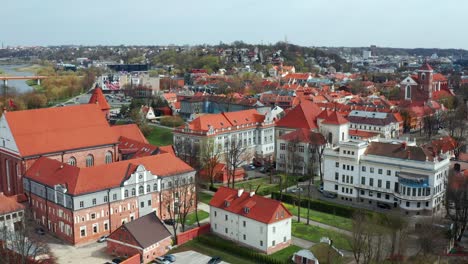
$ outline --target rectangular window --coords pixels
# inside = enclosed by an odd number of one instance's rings
[[[370,178],[369,181],[369,185],[372,186],[373,186],[374,179],[372,178]]]
[[[382,169],[378,169],[378,174],[382,174],[383,172],[383,170]]]
[[[108,223],[104,223],[104,230],[107,231],[108,229]]]
[[[217,211],[214,211],[214,215],[216,218],[217,215]]]
[[[93,198],[92,203],[94,205],[96,205],[96,198]]]
[[[264,241],[260,240],[260,246],[263,246],[263,242]]]
[[[82,201],[80,201],[80,208],[83,208],[84,206],[84,202]]]
[[[370,167],[370,173],[374,173],[374,168],[372,167]]]
[[[246,236],[247,235],[243,234],[243,240],[246,240]]]
[[[382,181],[380,178],[378,181],[378,188],[381,188],[382,186]]]
[[[276,227],[274,225],[272,228],[273,233],[276,233]]]
[[[140,202],[140,208],[144,208],[144,202]]]
[[[95,219],[96,218],[96,214],[94,213],[91,214],[91,219]]]
[[[390,198],[389,194],[386,194],[385,197],[386,200],[389,200]]]
[[[366,172],[366,167],[364,166],[362,166],[362,172]]]
[[[243,227],[246,227],[246,221],[243,221]]]
[[[336,162],[335,165],[338,169],[339,166],[339,162]]]
[[[335,185],[335,190],[338,190],[338,185]]]
[[[386,189],[390,189],[390,181],[386,181]]]
[[[339,179],[339,173],[337,172],[335,172],[335,180],[338,181]]]
[[[225,228],[225,233],[228,234],[228,228]]]
[[[344,184],[345,180],[345,175],[342,175],[342,181]]]
[[[275,240],[272,241],[272,246],[275,246]]]
[[[151,206],[152,202],[151,200],[148,200],[147,203],[148,206]]]
[[[228,215],[225,215],[225,221],[229,220],[228,219]]]
[[[387,175],[390,176],[391,174],[391,170],[387,170]]]
[[[285,143],[281,143],[280,146],[280,150],[285,150],[286,148]]]
[[[108,196],[106,196],[108,195],[104,196],[104,202],[108,202]]]
[[[365,185],[366,180],[365,177],[362,177],[361,180],[361,184],[364,185]]]
[[[85,237],[86,235],[86,227],[80,227],[80,235],[81,237]]]
[[[377,193],[377,198],[381,198],[381,193]]]
[[[113,200],[116,200],[117,198],[117,194],[113,194]]]

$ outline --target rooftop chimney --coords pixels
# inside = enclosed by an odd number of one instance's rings
[[[238,197],[242,197],[241,196],[243,193],[244,189],[239,189],[238,192]]]

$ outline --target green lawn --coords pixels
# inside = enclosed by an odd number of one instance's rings
[[[258,189],[257,194],[262,195],[267,195],[273,193],[271,192],[279,191],[279,185],[278,183],[274,183],[270,184],[270,178],[268,177],[261,177],[263,178],[258,178],[250,180],[242,181],[235,183],[235,188],[239,189],[242,188],[247,191],[255,191],[260,184],[260,188]],[[296,178],[292,177],[292,176],[288,178],[289,183],[287,186],[291,186],[295,184],[296,184]],[[285,182],[285,177],[286,176],[282,175],[280,176],[283,177],[283,182]],[[283,188],[287,188],[285,183],[283,187]],[[223,184],[219,184],[217,186],[221,185]],[[274,178],[277,177],[276,175]]]
[[[188,214],[187,214],[185,223],[187,227],[188,226],[192,225],[196,223],[196,216],[195,212],[193,212]],[[201,210],[198,210],[198,215],[199,221],[200,221],[209,217],[209,213],[205,211]]]
[[[173,134],[171,129],[164,128],[153,126],[152,125],[152,130],[150,134],[146,137],[150,144],[158,146],[172,145],[173,143]]]
[[[343,217],[325,213],[317,211],[310,209],[310,218],[311,220],[325,224],[349,231],[352,230],[352,220],[348,218]],[[293,215],[298,216],[298,207],[287,203],[282,203]],[[307,214],[307,209],[302,207],[301,208],[300,213],[301,217],[306,218]]]
[[[195,239],[188,242],[170,251],[169,253],[174,253],[192,250],[209,256],[219,256],[223,259],[221,260],[227,262],[234,264],[243,264],[241,263],[250,264],[256,264],[256,262],[239,256],[235,255],[235,253],[228,252],[221,250],[202,244]]]
[[[310,249],[321,264],[338,264],[347,263],[352,259],[346,258],[342,258],[333,248],[329,247],[329,245],[324,243],[320,243],[315,245]]]
[[[272,254],[269,256],[276,258],[274,259],[280,260],[285,262],[292,259],[292,255],[303,248],[300,247],[295,245],[290,245],[290,246]]]
[[[200,192],[198,197],[199,201],[204,203],[208,205],[211,200],[213,196],[209,194],[202,192]]]
[[[346,250],[351,250],[350,246],[351,242],[351,238],[347,236],[334,231],[325,229],[319,227],[303,224],[305,223],[299,223],[293,220],[292,227],[292,235],[300,238],[314,242],[320,242],[320,238],[324,237],[328,237],[332,240],[335,247]]]

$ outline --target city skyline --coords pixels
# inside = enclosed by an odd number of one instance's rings
[[[240,0],[233,3],[219,3],[212,0],[194,3],[180,0],[157,3],[147,0],[135,2],[85,1],[67,3],[55,0],[49,0],[46,5],[41,1],[32,1],[21,0],[4,3],[3,19],[9,23],[0,30],[0,41],[4,46],[91,45],[185,45],[229,43],[238,40],[253,44],[272,44],[286,39],[291,43],[306,46],[363,47],[374,45],[381,47],[408,48],[443,48],[468,49],[468,37],[458,33],[463,13],[468,7],[468,3],[453,1],[428,3],[421,0],[406,2],[402,0],[376,2],[368,0],[347,1],[341,0],[292,1],[287,3],[276,1],[256,1],[252,3],[245,0]]]

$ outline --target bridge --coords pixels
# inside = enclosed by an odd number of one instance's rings
[[[6,86],[8,85],[8,80],[35,80],[37,81],[37,85],[40,85],[40,81],[49,77],[47,76],[0,76],[0,81],[1,79],[3,81],[3,85]]]

